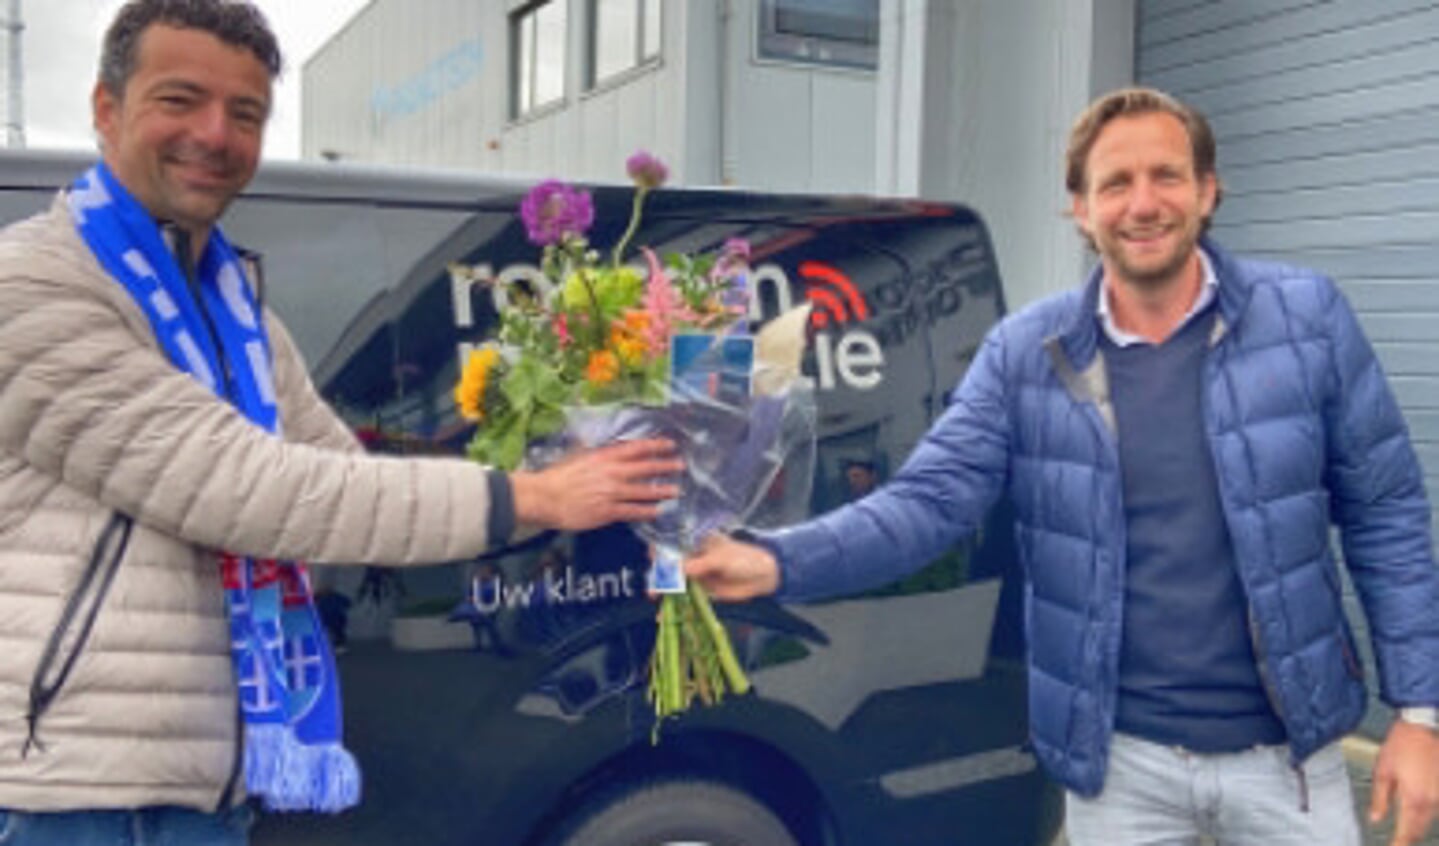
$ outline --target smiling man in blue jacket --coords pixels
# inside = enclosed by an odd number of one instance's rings
[[[1226,846],[1360,843],[1339,738],[1356,726],[1367,707],[1363,676],[1342,607],[1331,525],[1339,528],[1346,562],[1370,620],[1384,700],[1400,709],[1376,765],[1372,819],[1381,819],[1397,799],[1397,846],[1422,838],[1439,803],[1439,593],[1422,474],[1399,409],[1348,304],[1331,281],[1310,271],[1232,257],[1203,234],[1220,197],[1213,134],[1201,114],[1158,91],[1130,88],[1102,97],[1085,111],[1070,134],[1066,180],[1076,224],[1102,260],[1083,287],[1026,307],[994,328],[947,409],[892,481],[860,502],[752,543],[717,537],[686,568],[722,599],[772,594],[795,601],[849,593],[899,578],[924,564],[980,525],[990,505],[1006,490],[1016,507],[1018,547],[1026,568],[1031,732],[1036,753],[1048,772],[1068,789],[1067,835],[1074,846],[1195,843],[1205,833]]]

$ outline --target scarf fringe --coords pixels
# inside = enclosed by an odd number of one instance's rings
[[[302,744],[289,727],[274,723],[246,726],[245,761],[246,785],[249,794],[261,797],[268,811],[313,811],[337,813],[360,803],[360,770],[351,754],[338,743]]]

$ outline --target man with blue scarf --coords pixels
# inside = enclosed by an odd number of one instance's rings
[[[680,469],[670,444],[650,440],[592,452],[543,472],[504,474],[454,459],[400,459],[366,455],[315,392],[286,329],[260,303],[249,256],[229,243],[215,223],[256,170],[280,57],[274,37],[256,9],[239,0],[134,0],[121,9],[106,35],[92,106],[103,157],[60,195],[50,210],[0,233],[0,637],[0,839],[12,844],[244,844],[250,819],[247,795],[274,810],[340,810],[360,800],[359,769],[343,747],[335,670],[300,561],[397,564],[471,559],[524,525],[576,529],[653,516],[675,486],[653,482]]]
[[[1074,220],[1101,260],[1084,285],[1029,306],[994,327],[945,411],[890,482],[860,502],[749,543],[719,537],[686,567],[721,599],[771,593],[794,600],[840,595],[890,581],[924,565],[980,525],[990,504],[1007,492],[1016,512],[1016,543],[1025,569],[1030,733],[1035,757],[1068,792],[1066,835],[1073,846],[1187,846],[1209,836],[1223,846],[1358,846],[1360,838],[1339,739],[1357,726],[1367,707],[1363,673],[1343,609],[1331,528],[1339,529],[1344,559],[1371,625],[1382,697],[1399,711],[1376,763],[1371,821],[1397,806],[1393,846],[1408,846],[1423,837],[1439,805],[1439,593],[1422,472],[1395,399],[1350,307],[1332,281],[1308,270],[1231,256],[1204,233],[1220,198],[1215,139],[1203,115],[1159,91],[1130,88],[1101,97],[1081,115],[1070,135],[1065,174]]]

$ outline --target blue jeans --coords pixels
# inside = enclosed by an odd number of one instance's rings
[[[178,807],[150,807],[133,810],[93,810],[47,813],[38,813],[0,809],[0,846],[246,846],[254,814],[247,806],[242,805],[222,813],[209,813]]]
[[[1302,764],[1303,777],[1289,765],[1287,747],[1263,746],[1232,754],[1201,755],[1116,733],[1112,744],[1109,769],[1102,794],[1091,800],[1070,793],[1067,798],[1066,833],[1071,846],[1198,846],[1202,834],[1213,838],[1222,846],[1360,846],[1360,837],[1346,765],[1337,742],[1319,751]]]

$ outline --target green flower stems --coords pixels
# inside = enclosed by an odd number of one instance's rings
[[[542,263],[546,276],[567,280],[573,275],[579,278],[587,292],[591,324],[587,328],[594,346],[602,348],[605,342],[605,329],[606,325],[597,290],[583,259],[588,243],[580,237],[565,239],[559,246],[546,246]],[[551,262],[556,261],[556,256],[560,256],[558,272],[554,272]],[[638,220],[631,220],[632,231]]]
[[[690,582],[686,594],[696,614],[709,636],[708,640],[713,647],[718,666],[730,690],[738,696],[749,692],[750,684],[739,663],[730,640],[725,629],[718,619],[707,595],[699,584]]]
[[[703,589],[696,582],[690,582],[684,594],[665,594],[660,600],[656,643],[651,662],[649,698],[655,709],[656,722],[651,741],[657,742],[663,721],[688,709],[697,697],[705,705],[718,704],[727,694],[744,695],[752,687],[740,665],[728,635]]]
[[[613,249],[611,256],[611,265],[618,269],[626,247],[637,231],[642,215],[642,209],[645,197],[649,190],[646,186],[639,186],[633,197],[632,213],[627,228]]]

